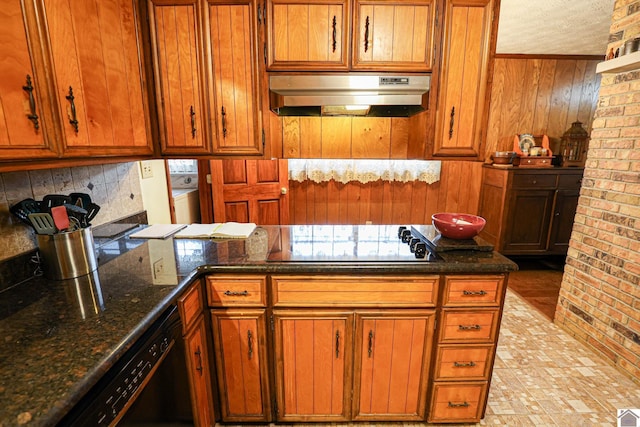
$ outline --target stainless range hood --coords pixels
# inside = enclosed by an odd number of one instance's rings
[[[333,73],[335,74],[317,74],[291,75],[273,74],[269,76],[270,96],[270,109],[279,115],[288,116],[353,115],[387,117],[407,117],[427,109],[430,80],[430,75],[384,74]]]

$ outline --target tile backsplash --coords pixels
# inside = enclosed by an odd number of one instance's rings
[[[32,250],[37,247],[35,233],[32,228],[24,224],[9,211],[10,206],[25,198],[40,200],[47,194],[68,194],[74,192],[83,192],[89,194],[94,202],[102,207],[92,223],[94,226],[117,220],[143,210],[138,164],[134,162],[41,170],[0,173],[0,248],[0,261]]]

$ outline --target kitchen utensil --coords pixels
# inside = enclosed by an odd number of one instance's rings
[[[67,208],[64,206],[55,206],[51,208],[51,215],[53,219],[54,223],[56,227],[59,232],[68,231],[70,226],[70,221],[67,212]]]
[[[477,235],[484,227],[486,223],[485,219],[479,216],[461,213],[437,213],[432,215],[432,223],[436,229],[440,232],[442,236],[453,239],[470,239]]]
[[[65,204],[64,207],[66,208],[68,216],[76,218],[79,222],[81,227],[84,228],[88,227],[89,223],[87,217],[87,210],[81,207],[77,206],[73,204]]]
[[[64,195],[59,195],[53,194],[51,195],[47,195],[43,197],[42,204],[44,208],[49,209],[55,206],[60,206],[66,204],[71,204],[71,197]]]
[[[38,234],[52,235],[56,232],[56,228],[52,216],[48,213],[44,213],[29,213],[28,217],[31,223]]]
[[[90,223],[95,217],[100,209],[100,206],[92,202],[91,201],[88,205],[82,206],[87,210],[86,219],[87,223]]]
[[[33,225],[27,216],[31,213],[36,213],[40,211],[40,203],[31,198],[27,198],[15,204],[10,207],[10,211],[23,222],[29,225]]]
[[[92,202],[91,196],[86,193],[73,192],[75,193],[70,193],[69,196],[71,199],[71,203],[77,206],[87,209],[88,207]]]

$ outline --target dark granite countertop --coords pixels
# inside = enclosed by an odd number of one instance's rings
[[[62,281],[51,281],[39,276],[0,292],[0,335],[3,341],[0,351],[0,426],[56,424],[131,346],[154,320],[177,299],[189,283],[201,275],[219,272],[274,273],[401,274],[466,273],[501,273],[518,269],[514,263],[496,252],[464,251],[444,252],[431,261],[408,256],[386,236],[395,232],[396,226],[266,226],[257,228],[248,239],[228,240],[164,239],[96,238],[99,268],[90,275]]]

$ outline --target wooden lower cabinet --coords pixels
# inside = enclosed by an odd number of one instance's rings
[[[206,278],[207,299],[211,314],[221,422],[255,422],[412,422],[455,423],[479,422],[485,411],[507,279],[507,274],[471,274],[392,276],[379,275],[212,275]]]
[[[215,415],[213,407],[213,399],[211,377],[212,379],[208,361],[210,360],[207,344],[207,333],[204,316],[200,315],[199,319],[195,323],[196,326],[188,333],[184,337],[187,356],[187,362],[189,375],[191,379],[190,383],[192,400],[192,408],[194,419],[195,426],[215,426]]]
[[[338,310],[275,310],[274,315],[274,331],[276,362],[275,372],[276,376],[277,421],[345,421],[350,419],[350,402],[353,331],[353,312]]]
[[[265,309],[223,309],[211,311],[215,359],[219,391],[221,417],[224,422],[265,422],[270,420],[271,412],[269,399],[267,365]]]
[[[435,317],[435,310],[386,310],[373,312],[356,312],[356,323],[353,420],[367,420],[422,421],[425,417],[425,407],[432,339],[432,334]]]

